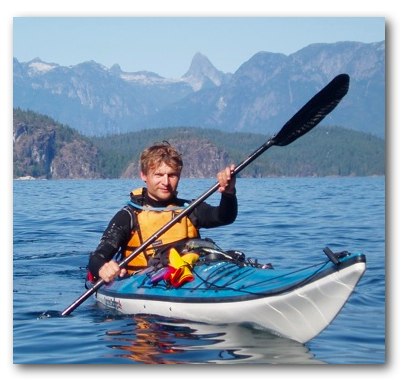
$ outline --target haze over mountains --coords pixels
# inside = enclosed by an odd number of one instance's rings
[[[310,98],[339,73],[348,73],[351,78],[350,91],[338,107],[324,120],[322,124],[337,125],[383,137],[385,133],[385,41],[375,43],[341,42],[330,44],[312,44],[290,55],[260,51],[241,65],[235,73],[224,73],[215,68],[207,57],[200,53],[195,55],[187,72],[179,79],[165,78],[156,73],[146,71],[136,72],[123,72],[118,64],[108,68],[93,61],[67,67],[52,63],[47,63],[38,58],[28,62],[20,62],[14,57],[14,106],[44,114],[89,136],[100,136],[160,127],[190,126],[220,129],[226,132],[255,132],[269,134],[275,132]]]

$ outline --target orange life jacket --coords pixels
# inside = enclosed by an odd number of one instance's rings
[[[133,214],[134,222],[131,236],[126,247],[122,250],[122,254],[127,257],[135,251],[143,242],[147,240],[185,208],[186,206],[183,200],[181,205],[169,205],[163,208],[155,208],[136,203],[138,197],[142,197],[143,188],[139,188],[132,191],[134,198],[129,204],[132,208],[127,208],[129,212]],[[165,232],[153,243],[144,251],[136,256],[128,265],[128,270],[134,270],[147,266],[148,260],[157,250],[172,243],[185,239],[200,238],[198,230],[191,221],[187,215]]]

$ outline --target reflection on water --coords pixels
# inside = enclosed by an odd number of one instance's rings
[[[243,325],[213,325],[169,319],[155,316],[143,315],[133,316],[125,330],[108,330],[104,339],[111,343],[108,347],[119,351],[116,357],[126,358],[137,363],[150,364],[215,363],[220,364],[254,363],[279,364],[320,364],[324,363],[316,359],[306,346],[297,342],[277,336],[266,331]]]

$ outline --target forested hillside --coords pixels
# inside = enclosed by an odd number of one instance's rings
[[[89,179],[102,178],[139,177],[138,158],[143,148],[157,141],[167,140],[179,149],[184,159],[183,176],[202,178],[215,176],[218,170],[231,163],[239,163],[267,140],[270,136],[247,133],[228,133],[213,129],[194,128],[188,127],[150,129],[137,132],[99,137],[85,137],[70,127],[59,123],[46,116],[29,111],[17,109],[14,112],[13,129],[14,145],[13,150],[14,158],[13,165],[15,178],[30,177],[46,179],[83,178]],[[369,134],[354,131],[335,126],[319,126],[287,147],[272,147],[238,175],[246,177],[300,176],[358,176],[385,175],[385,147],[384,140]]]
[[[321,126],[315,128],[305,136],[286,147],[272,147],[242,172],[240,177],[304,176],[354,176],[383,175],[385,171],[385,146],[383,140],[372,135],[332,126]],[[156,129],[94,139],[94,143],[101,153],[103,173],[109,177],[117,177],[128,164],[137,161],[140,153],[143,148],[157,141],[166,140],[179,146],[183,141],[183,156],[187,156],[185,176],[193,177],[198,168],[213,163],[212,171],[202,175],[213,176],[217,169],[228,163],[238,163],[242,161],[270,137],[264,135],[245,133],[228,133],[210,129],[190,128],[178,128]],[[219,152],[225,152],[224,161],[220,163],[214,162],[213,146],[217,147]],[[211,147],[202,157],[202,148],[208,147],[208,141]]]
[[[47,116],[32,112],[15,109],[13,113],[13,168],[14,178],[27,177],[46,179],[57,179],[100,178],[101,175],[98,170],[97,150],[90,140],[71,128],[55,121]]]

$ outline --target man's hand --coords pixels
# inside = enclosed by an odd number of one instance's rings
[[[222,171],[221,171],[217,174],[217,178],[220,186],[219,185],[218,191],[222,193],[228,193],[233,194],[235,190],[236,179],[235,178],[232,174],[235,168],[235,165],[232,165],[227,167]]]
[[[109,262],[104,264],[99,270],[99,277],[103,279],[105,283],[108,283],[114,280],[117,276],[124,277],[127,272],[125,268],[121,269],[116,261],[112,260]]]

